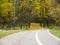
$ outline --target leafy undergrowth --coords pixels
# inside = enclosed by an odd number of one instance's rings
[[[22,30],[0,30],[0,38],[4,37],[10,34],[17,33],[15,32],[20,32]]]
[[[60,29],[51,29],[50,32],[57,37],[60,38]]]

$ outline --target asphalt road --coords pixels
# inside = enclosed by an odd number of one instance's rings
[[[42,41],[42,45],[60,45],[60,41],[59,41],[50,35],[49,34],[46,30],[41,30],[38,35],[38,37],[40,41],[41,43]]]
[[[60,41],[57,40],[50,35],[48,33],[46,29],[40,29],[42,30],[29,31],[21,32],[10,35],[5,37],[1,39],[0,40],[0,45],[60,45]]]

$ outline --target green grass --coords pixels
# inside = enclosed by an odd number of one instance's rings
[[[4,37],[11,34],[22,31],[20,30],[0,30],[0,38]]]
[[[60,38],[60,29],[51,29],[50,32],[55,36],[59,38]]]

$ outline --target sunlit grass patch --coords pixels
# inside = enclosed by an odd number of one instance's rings
[[[31,23],[30,28],[30,30],[40,29],[41,28],[39,23]]]

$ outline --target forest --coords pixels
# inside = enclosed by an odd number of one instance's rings
[[[55,26],[60,27],[60,0],[0,0],[0,29],[9,29],[15,27],[20,27],[22,30],[22,26],[25,26],[30,28],[31,23],[39,23],[40,26],[43,27]]]

